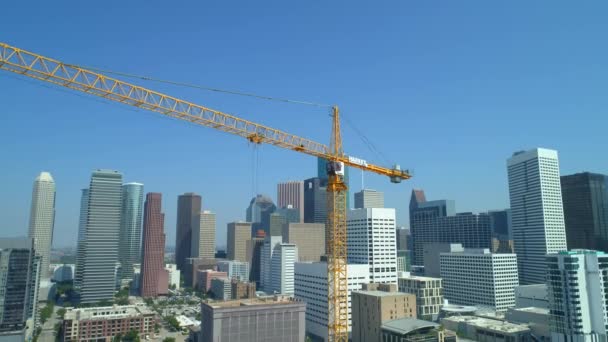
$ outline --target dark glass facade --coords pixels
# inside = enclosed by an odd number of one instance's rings
[[[191,242],[193,230],[200,231],[200,216],[202,204],[201,196],[194,193],[186,193],[178,197],[177,219],[175,251],[175,257],[177,268],[184,273],[187,267],[187,259],[191,257]]]
[[[30,300],[35,299],[31,295],[32,287],[37,285],[36,279],[34,251],[32,240],[23,238],[6,238],[0,240],[0,293],[4,297],[0,304],[0,332],[18,330],[23,329],[26,321],[32,313],[30,306]]]
[[[561,184],[564,214],[568,249],[587,249],[608,252],[608,176],[600,174],[588,173],[580,173],[561,177]]]
[[[435,201],[426,201],[423,190],[413,190],[410,202],[410,223],[411,237],[413,241],[413,265],[423,265],[424,245],[428,243],[460,243],[466,248],[491,248],[491,237],[492,233],[490,216],[486,213],[479,214],[467,213],[454,214],[454,202],[445,200]]]
[[[304,223],[321,223],[325,224],[327,220],[327,179],[324,179],[316,177],[304,181]]]

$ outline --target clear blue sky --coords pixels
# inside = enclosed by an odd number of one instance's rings
[[[382,177],[368,174],[365,186],[386,192],[386,205],[397,208],[399,223],[407,223],[407,207],[412,187],[426,189],[428,199],[453,198],[459,211],[480,211],[509,207],[505,161],[514,151],[540,146],[559,150],[562,175],[585,170],[607,173],[608,83],[607,2],[533,1],[403,1],[381,2],[359,1],[177,1],[108,1],[12,2],[0,12],[0,41],[72,63],[180,81],[282,97],[338,104],[343,111],[389,159],[415,171],[415,179],[396,187]],[[252,148],[242,139],[124,107],[53,89],[2,71],[0,75],[0,150],[2,189],[0,196],[1,236],[26,235],[32,182],[41,170],[51,171],[57,183],[57,209],[54,245],[72,245],[76,239],[80,189],[87,186],[92,168],[111,168],[123,171],[125,181],[143,181],[146,191],[163,192],[168,245],[174,243],[177,194],[192,191],[203,195],[203,207],[218,214],[218,243],[225,244],[225,222],[245,218],[245,208],[253,193]],[[324,142],[328,141],[330,126],[328,111],[311,107],[274,103],[145,82],[149,87]],[[315,159],[265,145],[260,148],[259,190],[276,198],[276,181],[309,178],[317,172]],[[344,129],[346,152],[371,161],[380,161],[348,127]],[[352,171],[352,188],[357,192],[361,187],[359,171]]]

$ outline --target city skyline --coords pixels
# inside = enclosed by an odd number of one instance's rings
[[[385,192],[387,207],[396,207],[398,225],[407,222],[407,198],[412,188],[424,188],[436,198],[458,198],[459,211],[482,211],[507,207],[508,197],[504,159],[517,150],[542,146],[560,151],[563,175],[584,171],[606,173],[608,160],[594,157],[602,154],[604,96],[600,81],[605,79],[608,47],[596,43],[608,29],[602,10],[553,4],[503,5],[479,2],[475,7],[446,4],[443,10],[416,3],[344,6],[327,3],[321,12],[314,6],[293,5],[297,9],[271,8],[278,21],[251,26],[249,20],[263,9],[247,4],[246,15],[223,4],[184,12],[182,19],[173,23],[171,31],[154,31],[158,38],[183,44],[205,38],[206,44],[181,53],[184,63],[165,63],[174,57],[172,50],[159,52],[149,42],[94,29],[83,32],[52,19],[54,13],[98,24],[106,22],[94,18],[109,15],[123,25],[142,19],[92,3],[93,10],[61,4],[44,13],[41,20],[6,15],[6,38],[19,46],[72,62],[186,82],[341,105],[344,117],[361,129],[388,158],[414,171],[414,178],[401,186],[391,186],[383,177],[365,176],[365,186]],[[242,211],[251,197],[251,151],[244,141],[115,105],[109,105],[1,76],[6,118],[0,128],[0,144],[18,148],[6,150],[2,162],[14,167],[0,172],[7,185],[0,200],[0,215],[6,218],[6,235],[22,235],[27,224],[27,184],[42,170],[49,170],[61,187],[57,197],[56,234],[75,245],[79,191],[90,169],[105,167],[124,171],[130,181],[140,181],[172,202],[180,193],[191,191],[202,194],[218,218],[218,241],[222,241],[225,224],[243,217]],[[324,110],[259,101],[155,84],[149,86],[200,103],[327,143],[330,121]],[[316,174],[316,160],[270,147],[261,149],[258,192],[274,195],[277,181],[311,178]],[[344,123],[345,151],[367,160],[379,160]],[[257,49],[232,43],[236,31],[260,39]],[[145,25],[167,19],[164,9],[144,8]],[[168,242],[174,240],[175,205],[166,202]],[[181,147],[190,145],[215,146],[196,158]],[[234,31],[217,30],[219,17],[234,17]],[[351,170],[351,190],[360,191],[360,172]],[[43,10],[16,3],[14,13]],[[359,17],[366,17],[375,29],[361,28]],[[58,36],[69,37],[64,45],[53,46]],[[103,143],[90,137],[100,133],[110,138]],[[52,153],[40,154],[40,142],[44,142]],[[203,12],[206,17],[202,21],[190,16]],[[371,68],[359,68],[370,61],[376,61]],[[323,25],[310,27],[311,18]],[[330,50],[338,52],[331,55],[317,53]],[[121,50],[120,56],[106,53]],[[164,137],[151,142],[150,136]],[[51,32],[40,28],[55,27]]]

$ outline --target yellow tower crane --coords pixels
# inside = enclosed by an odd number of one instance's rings
[[[329,341],[348,341],[347,322],[347,282],[346,185],[343,180],[345,165],[387,176],[394,183],[398,183],[411,177],[407,170],[401,170],[399,166],[388,168],[371,164],[361,159],[346,155],[343,150],[338,106],[333,107],[331,140],[329,146],[231,115],[109,77],[97,72],[32,53],[0,42],[0,69],[12,72],[128,105],[156,112],[170,117],[213,128],[243,137],[256,144],[264,143],[327,159],[328,185],[328,217],[326,233],[326,246],[328,281],[328,331]]]

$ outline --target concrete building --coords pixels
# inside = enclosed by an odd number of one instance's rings
[[[458,340],[457,336],[451,331],[443,329],[439,324],[414,318],[402,318],[384,323],[381,327],[382,341],[393,342],[457,342]]]
[[[83,199],[82,204],[86,206],[86,209],[81,208],[81,220],[82,236],[79,236],[79,250],[82,254],[77,265],[77,276],[81,276],[77,281],[77,289],[81,303],[87,304],[96,303],[106,300],[113,301],[117,278],[116,267],[118,260],[119,239],[121,222],[122,196],[122,175],[119,171],[107,170],[95,170],[92,174],[88,192],[83,191]]]
[[[424,265],[423,253],[425,245],[431,243],[460,243],[466,248],[491,248],[491,217],[486,213],[474,214],[469,212],[463,213],[455,213],[455,201],[447,200],[427,201],[423,190],[413,190],[409,206],[411,237],[413,241],[413,265]]]
[[[517,257],[513,254],[495,254],[486,249],[465,249],[464,252],[440,253],[440,267],[444,290],[444,296],[452,302],[464,305],[482,305],[494,308],[497,311],[504,311],[515,305],[514,287],[519,286],[517,268]]]
[[[121,219],[118,260],[121,264],[121,270],[120,279],[127,283],[133,279],[133,264],[141,262],[142,221],[143,207],[144,185],[140,183],[127,183],[122,186],[122,196]]]
[[[246,211],[246,221],[251,223],[251,228],[249,236],[255,236],[256,232],[260,229],[264,230],[267,235],[269,233],[270,219],[270,215],[275,212],[276,206],[270,197],[265,195],[259,194],[252,198],[248,207]]]
[[[304,223],[315,223],[326,224],[327,218],[327,176],[324,178],[311,178],[304,181]]]
[[[327,341],[328,328],[327,324],[328,310],[328,297],[327,264],[324,262],[317,262],[313,263],[295,263],[295,288],[294,295],[296,299],[307,303],[306,313],[306,327],[307,333],[315,338],[323,341]],[[363,285],[370,282],[368,265],[359,265],[349,264],[347,267],[348,305],[347,309],[348,315],[348,331],[351,332],[352,325],[351,321],[351,295],[352,291],[361,289]]]
[[[177,269],[177,265],[173,264],[166,264],[165,269],[168,273],[168,283],[170,288],[180,289],[181,283],[181,272]]]
[[[139,336],[152,335],[154,332],[155,326],[159,321],[155,312],[150,310],[146,306],[138,305],[130,305],[128,306],[94,307],[88,308],[67,308],[65,313],[63,322],[64,342],[111,340],[116,335],[123,335],[132,330],[138,331]]]
[[[585,172],[561,177],[561,186],[563,201],[563,205],[567,243],[569,249],[586,249],[608,252],[608,175]]]
[[[347,220],[348,263],[361,264],[368,264],[370,271],[370,282],[379,283],[390,283],[397,284],[397,270],[395,209],[389,208],[367,208],[365,209],[356,209],[348,211]]]
[[[298,262],[316,262],[320,261],[321,256],[325,254],[325,224],[307,223],[288,223],[283,226],[282,238],[284,243],[295,244],[298,248]]]
[[[432,277],[440,277],[440,257],[441,253],[462,252],[464,251],[464,247],[459,243],[429,243],[424,245],[423,252],[423,258],[424,272],[425,276]]]
[[[246,222],[233,222],[227,224],[227,259],[229,260],[248,261],[246,251],[246,247],[247,241],[251,239],[251,235],[252,223]]]
[[[285,218],[286,223],[301,223],[301,218],[300,214],[299,209],[295,208],[290,205],[287,207],[278,207],[272,215],[279,215]]]
[[[201,342],[227,341],[274,342],[304,342],[305,336],[305,319],[306,303],[295,301],[278,297],[266,299],[250,299],[221,302],[201,303]]]
[[[255,283],[251,282],[246,282],[238,281],[233,279],[231,282],[231,300],[246,299],[251,299],[256,298],[256,287]]]
[[[275,247],[270,260],[270,275],[269,282],[263,289],[269,293],[290,295],[294,295],[294,269],[298,254],[298,249],[296,245],[292,244],[281,243],[275,246]]]
[[[213,270],[197,270],[197,277],[198,278],[197,285],[197,289],[204,290],[202,291],[207,292],[211,290],[212,283],[212,279],[227,278],[228,276],[226,272],[220,272]]]
[[[352,342],[381,341],[381,325],[392,320],[404,318],[416,318],[416,295],[398,292],[396,284],[365,284],[362,290],[352,292],[352,307],[351,311],[352,319]]]
[[[503,341],[524,342],[533,341],[530,328],[526,325],[516,324],[492,319],[470,316],[455,316],[442,319],[441,323],[447,330],[455,331],[458,335],[470,340],[484,342],[496,342]]]
[[[440,278],[423,277],[407,275],[399,278],[398,281],[398,288],[400,292],[414,294],[416,297],[416,308],[417,318],[430,321],[435,321],[439,314],[442,305],[444,304],[442,279]]]
[[[550,315],[550,324],[552,336],[552,341],[560,342],[564,341],[606,341],[608,337],[607,333],[608,323],[608,254],[599,251],[581,250],[574,250],[569,252],[562,252],[547,255],[547,280]]]
[[[304,181],[290,181],[277,184],[277,208],[287,208],[290,206],[298,210],[299,216],[302,223],[304,216]]]
[[[231,283],[231,279],[224,277],[218,277],[211,280],[211,291],[215,299],[220,300],[230,300],[232,297],[231,291],[232,287]]]
[[[191,251],[192,257],[205,258],[215,258],[216,223],[216,215],[210,211],[205,210],[200,213],[200,222],[198,231],[193,231],[193,234],[191,246]]]
[[[168,292],[169,280],[169,276],[168,272],[165,268],[164,261],[165,239],[164,228],[164,214],[162,211],[162,195],[159,193],[147,193],[144,206],[143,243],[141,270],[140,291],[141,297],[156,297],[159,295],[166,295]]]
[[[248,281],[250,272],[249,263],[240,261],[229,260],[227,261],[218,261],[217,266],[219,272],[226,272],[228,279],[235,279],[239,281]]]
[[[190,192],[178,196],[178,198],[176,232],[175,255],[176,264],[179,270],[183,273],[187,267],[187,259],[193,257],[192,250],[193,231],[200,232],[200,216],[202,204],[202,199],[200,195]]]
[[[44,280],[49,278],[49,274],[50,254],[53,236],[55,212],[55,198],[56,192],[55,183],[50,173],[46,172],[41,172],[35,180],[33,186],[29,225],[28,237],[34,239],[34,247],[36,252],[41,258],[41,276]]]
[[[198,288],[198,271],[203,270],[217,270],[217,259],[193,258],[188,258],[186,261],[186,265],[185,270],[181,273],[184,279],[184,282],[186,286],[194,288]]]
[[[549,303],[547,285],[545,284],[535,284],[533,285],[522,285],[515,287],[515,307],[520,308],[533,307],[544,308],[549,309]]]
[[[546,263],[545,255],[567,250],[558,158],[557,151],[539,148],[527,151],[517,152],[507,161],[510,201],[512,213],[512,227],[515,252],[517,256],[520,281],[523,285],[545,283]]]
[[[0,333],[4,333],[8,336],[13,335],[20,335],[19,331],[26,329],[26,322],[30,319],[35,320],[37,316],[36,312],[38,292],[40,277],[41,257],[36,255],[34,239],[28,238],[0,238]]]
[[[551,334],[549,326],[550,311],[546,308],[532,307],[524,307],[522,308],[509,308],[505,315],[505,319],[507,322],[525,325],[529,327],[533,336],[537,338],[537,340],[549,342],[551,341]]]
[[[364,189],[359,192],[354,193],[354,197],[355,209],[374,208],[384,208],[384,193],[382,192],[370,189]]]

